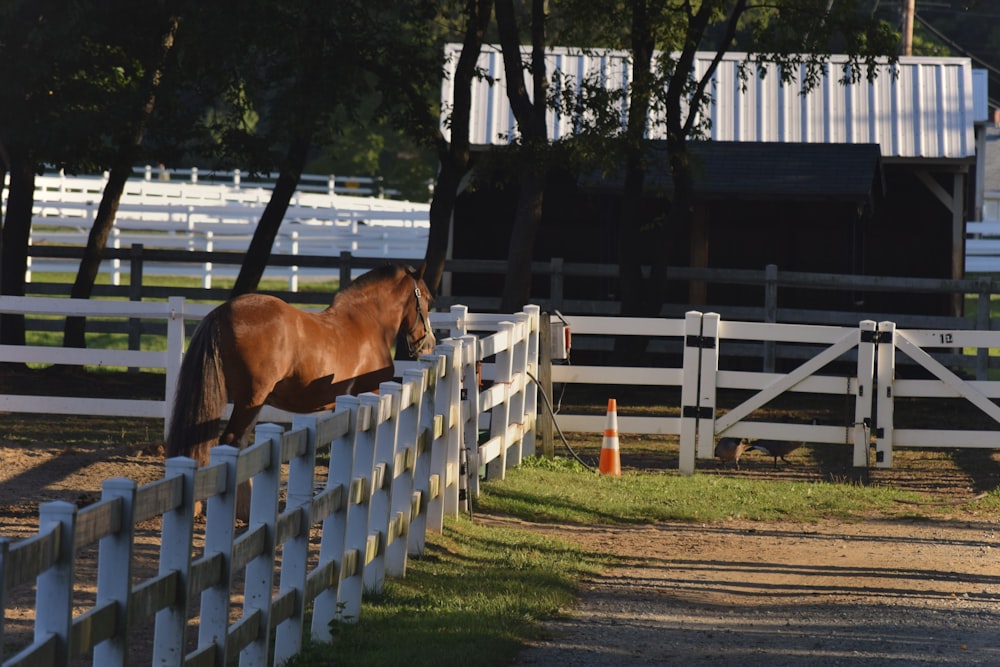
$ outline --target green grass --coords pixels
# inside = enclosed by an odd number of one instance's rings
[[[521,531],[476,525],[464,517],[447,523],[444,535],[430,535],[424,556],[412,560],[406,578],[389,580],[384,593],[364,603],[359,623],[334,623],[334,646],[319,643],[309,644],[301,654],[287,663],[289,667],[405,665],[409,667],[456,665],[500,666],[510,664],[527,639],[540,637],[539,619],[555,615],[574,600],[579,578],[597,573],[607,565],[607,561],[568,543]]]
[[[613,564],[613,557],[585,553],[572,544],[518,530],[477,525],[464,517],[447,523],[445,536],[430,535],[426,556],[412,560],[406,578],[388,581],[384,594],[364,603],[359,623],[334,626],[334,644],[313,644],[289,664],[295,667],[314,667],[338,664],[363,665],[508,665],[525,642],[540,636],[539,619],[559,614],[572,601],[581,579]],[[484,483],[474,512],[509,514],[529,521],[587,525],[640,524],[669,520],[717,522],[733,519],[811,523],[826,518],[857,520],[874,517],[907,519],[926,518],[957,508],[914,504],[922,495],[888,487],[826,482],[808,483],[750,479],[707,474],[682,476],[672,471],[626,472],[621,478],[601,477],[568,458],[531,459],[507,473],[505,481]],[[961,509],[992,516],[1000,506],[1000,492],[995,490]]]
[[[860,517],[874,512],[890,514],[902,508],[898,501],[918,499],[917,494],[887,487],[819,482],[793,482],[698,474],[689,476],[660,472],[626,472],[619,478],[598,475],[567,459],[538,463],[530,459],[500,482],[486,482],[480,501],[481,510],[513,515],[527,520],[565,524],[611,524],[644,523],[671,520],[709,522],[731,519],[815,521],[825,518]]]

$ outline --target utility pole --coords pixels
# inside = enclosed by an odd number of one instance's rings
[[[915,9],[915,0],[901,0],[901,25],[902,29],[901,50],[901,55],[908,56],[912,55],[913,24]]]

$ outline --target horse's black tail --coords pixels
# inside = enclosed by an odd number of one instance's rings
[[[165,448],[167,458],[178,456],[190,456],[201,466],[208,464],[208,449],[219,442],[222,415],[227,399],[220,353],[220,331],[218,321],[213,312],[202,320],[192,336],[181,366]]]

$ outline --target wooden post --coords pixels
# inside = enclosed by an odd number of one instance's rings
[[[374,421],[374,442],[371,493],[369,503],[369,521],[368,536],[376,540],[375,552],[371,562],[366,562],[363,573],[364,591],[378,594],[383,592],[385,579],[385,550],[388,540],[388,528],[390,520],[390,479],[392,475],[398,436],[400,385],[395,382],[384,382],[380,384],[378,395],[362,394],[362,405],[371,404]]]
[[[991,286],[991,278],[987,276],[982,276],[977,279],[978,292],[976,320],[976,330],[990,330]],[[989,348],[978,348],[976,362],[976,380],[985,381],[989,379]]]
[[[496,353],[494,385],[502,385],[503,395],[501,401],[490,410],[490,438],[500,438],[500,452],[498,457],[486,464],[488,479],[504,479],[508,462],[508,449],[511,444],[507,437],[507,427],[510,422],[512,377],[513,369],[513,357],[511,340],[513,339],[515,325],[512,321],[499,322],[499,332],[506,334],[507,345]]]
[[[185,345],[185,297],[168,297],[167,339],[167,355],[165,373],[164,429],[164,438],[167,437],[175,399],[176,390],[179,380]]]
[[[765,322],[775,323],[777,318],[777,289],[778,269],[777,265],[769,264],[765,268],[765,299],[764,308]],[[773,373],[775,369],[775,341],[764,341],[763,348],[763,371],[767,373]]]
[[[276,424],[267,423],[256,426],[253,448],[265,447],[269,452],[269,464],[253,477],[253,490],[251,498],[249,526],[251,530],[262,530],[264,543],[260,552],[246,564],[245,571],[243,615],[246,619],[257,613],[261,631],[241,652],[241,663],[247,665],[268,665],[270,633],[271,600],[275,568],[275,530],[277,523],[279,490],[281,482],[281,455],[284,429]]]
[[[387,576],[402,577],[406,571],[414,485],[414,465],[420,426],[420,415],[424,386],[423,375],[419,370],[415,371],[404,372],[403,384],[389,383],[388,387],[399,394],[393,400],[398,403],[397,420],[397,442],[391,467],[390,508],[389,516],[390,526],[387,537],[385,567]]]
[[[142,301],[142,287],[143,271],[142,254],[143,248],[142,244],[132,244],[130,248],[129,287],[129,301]],[[128,322],[128,350],[141,350],[141,320],[137,318],[130,318]],[[138,368],[129,368],[129,372],[138,372]]]
[[[162,521],[160,555],[158,572],[161,577],[173,572],[177,573],[177,598],[169,605],[156,613],[153,653],[153,664],[165,667],[183,667],[185,655],[185,637],[187,624],[188,588],[191,559],[191,547],[193,531],[194,493],[194,479],[197,466],[195,460],[185,457],[175,457],[166,462],[165,478],[177,478],[181,487],[180,502],[174,509],[163,514]]]
[[[552,410],[553,402],[551,338],[551,316],[547,313],[542,313],[539,319],[538,342],[538,390],[542,396],[542,406],[538,416],[536,428],[541,441],[542,456],[550,459],[554,457],[554,431]]]
[[[367,393],[358,397],[357,405],[352,407],[356,433],[353,466],[347,490],[348,501],[345,545],[337,612],[332,618],[345,622],[355,623],[359,620],[364,589],[362,575],[366,555],[368,551],[370,502],[372,491],[372,472],[374,464],[378,395]],[[347,560],[352,560],[353,567],[348,567]]]
[[[211,495],[207,500],[207,518],[205,528],[204,554],[218,554],[221,558],[219,579],[211,586],[202,591],[200,607],[200,620],[198,636],[198,653],[204,655],[214,651],[214,665],[228,665],[227,643],[232,583],[232,560],[237,487],[237,462],[240,450],[227,444],[211,447],[210,460],[212,466],[221,465],[224,469],[225,489],[222,493]]]
[[[337,398],[335,414],[330,419],[347,419],[348,431],[332,439],[330,446],[330,457],[325,494],[339,492],[341,500],[340,507],[323,520],[321,541],[316,570],[330,569],[330,579],[338,583],[344,578],[343,563],[346,547],[346,536],[347,522],[357,429],[358,397],[346,395]],[[341,620],[340,587],[339,583],[320,592],[314,601],[311,631],[312,638],[317,641],[332,641],[330,623],[334,619]]]
[[[123,478],[106,479],[102,486],[102,501],[121,499],[118,531],[101,539],[99,544],[96,609],[108,603],[115,605],[118,611],[114,631],[110,637],[93,648],[93,664],[124,667],[129,664],[128,649],[130,630],[129,611],[131,595],[134,530],[133,512],[137,486],[134,480]]]
[[[74,504],[63,501],[50,501],[40,505],[39,534],[47,534],[54,531],[58,534],[57,549],[52,564],[37,577],[36,594],[34,642],[43,642],[55,635],[56,639],[52,664],[59,665],[69,664],[69,653],[72,619],[74,568],[74,537],[77,508]]]
[[[279,598],[289,594],[295,597],[294,609],[290,617],[279,623],[275,630],[274,664],[284,664],[301,650],[305,611],[305,592],[309,566],[310,509],[312,505],[315,462],[317,443],[317,418],[312,415],[296,415],[293,419],[292,431],[288,432],[290,437],[301,431],[305,433],[305,451],[288,461],[288,478],[286,489],[285,516],[298,512],[301,518],[298,532],[288,537],[282,546],[281,566],[279,578]]]
[[[463,440],[466,451],[467,499],[469,503],[479,496],[479,421],[480,407],[479,374],[478,370],[480,360],[478,338],[472,335],[461,336],[463,347],[461,390],[463,399],[468,406],[468,415],[463,417]]]
[[[524,401],[523,412],[525,420],[522,447],[522,457],[536,455],[538,400],[538,387],[536,382],[538,375],[538,361],[540,354],[540,347],[538,327],[540,319],[540,308],[536,305],[527,305],[522,310],[529,316],[525,324],[527,332],[525,368],[521,371],[524,375]]]

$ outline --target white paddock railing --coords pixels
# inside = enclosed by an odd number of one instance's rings
[[[857,327],[764,323],[721,320],[718,314],[692,311],[683,319],[563,316],[576,344],[589,337],[638,336],[649,339],[647,349],[673,353],[677,366],[648,368],[572,364],[551,366],[551,383],[670,387],[679,391],[678,416],[648,416],[618,415],[619,433],[678,435],[680,472],[694,473],[697,460],[713,459],[715,439],[724,436],[779,439],[852,446],[854,466],[865,467],[873,460],[876,467],[891,467],[894,447],[1000,448],[1000,381],[965,380],[934,357],[941,352],[946,359],[958,348],[974,359],[978,353],[1000,347],[1000,331],[898,329],[890,322],[861,321]],[[896,428],[894,423],[901,401],[918,398],[933,401],[945,408],[957,399],[970,403],[984,415],[986,426],[962,428]],[[838,412],[848,410],[840,424],[796,424],[776,421],[761,414],[768,402],[786,393],[825,396]],[[794,349],[802,364],[788,372],[733,370],[728,368],[746,368],[747,351],[756,345],[764,369],[768,368],[776,347]],[[562,432],[602,432],[605,416],[559,413],[557,420]],[[929,377],[922,379],[896,378],[898,352]],[[721,390],[739,390],[747,398],[721,412],[717,395]],[[625,414],[628,408],[619,401],[619,409]]]
[[[127,182],[107,246],[117,248],[140,244],[148,248],[245,252],[270,195],[269,189],[178,181],[141,180]],[[331,256],[345,251],[359,257],[380,257],[417,260],[425,254],[429,224],[429,204],[423,203],[340,195],[335,193],[298,192],[293,197],[271,251],[282,254]],[[30,244],[85,245],[103,193],[103,178],[38,177],[36,190]],[[64,260],[32,260],[26,280],[31,281],[31,270],[74,271],[77,266]],[[205,287],[210,287],[213,275],[235,276],[238,267],[205,265],[196,267]],[[121,263],[111,260],[108,268],[114,284],[120,284]],[[297,290],[298,266],[285,269],[291,291]],[[176,273],[179,267],[173,265],[156,269]]]
[[[295,416],[290,432],[270,423],[257,427],[254,444],[243,451],[225,446],[213,447],[210,465],[198,470],[190,458],[169,459],[163,480],[140,487],[126,478],[105,481],[101,500],[83,509],[59,500],[41,505],[38,534],[22,541],[0,540],[0,601],[3,605],[25,587],[36,586],[34,636],[3,662],[4,667],[66,664],[87,654],[99,666],[129,665],[129,626],[155,613],[153,665],[215,664],[280,665],[300,650],[307,608],[312,607],[311,637],[329,641],[332,620],[357,620],[364,594],[382,590],[386,576],[404,576],[408,555],[423,553],[425,531],[441,531],[444,517],[459,513],[480,465],[497,475],[533,452],[534,404],[539,309],[531,307],[506,318],[476,316],[459,307],[444,315],[443,322],[459,337],[443,340],[434,353],[403,365],[400,382],[382,383],[380,392],[340,398],[333,414]],[[131,580],[136,524],[162,516],[158,575],[140,581]],[[74,618],[74,564],[81,550],[99,543],[96,602]],[[234,529],[236,487],[248,478],[254,481],[248,530],[236,537]],[[208,501],[202,555],[194,557],[194,503]],[[234,574],[244,572],[242,615],[230,624]],[[199,616],[196,650],[186,654],[185,640],[193,614]],[[316,453],[328,450],[330,463],[325,479],[315,471]],[[322,529],[317,558],[310,556],[310,532]],[[477,368],[482,364],[482,376],[495,379],[480,393]],[[478,431],[485,425],[494,436],[478,446]],[[134,363],[133,354],[118,360],[107,350],[114,365]],[[0,613],[0,647],[9,647]],[[478,338],[467,333],[474,330],[493,332]],[[279,495],[286,494],[285,508],[279,512]]]

